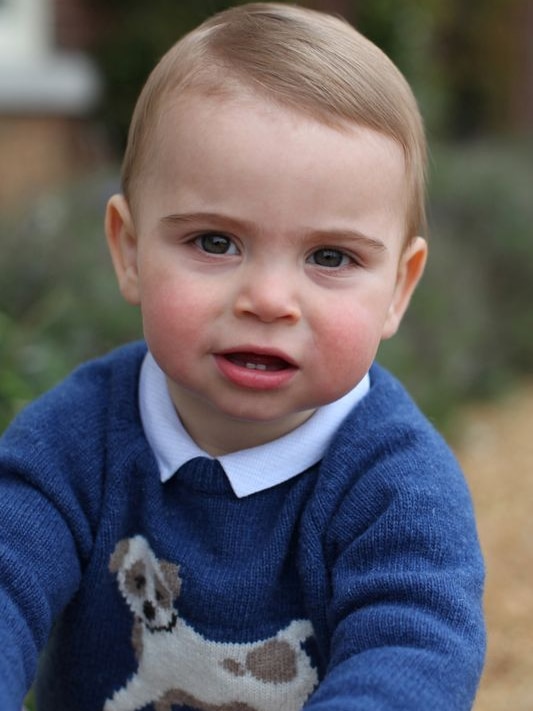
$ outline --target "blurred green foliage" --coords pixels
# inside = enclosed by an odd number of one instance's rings
[[[0,259],[0,432],[20,407],[53,384],[82,360],[107,350],[120,342],[141,335],[137,311],[122,304],[115,282],[103,235],[103,216],[107,197],[118,187],[114,176],[98,174],[63,192],[45,196],[26,212],[1,221],[2,247]]]
[[[531,311],[533,300],[533,241],[530,236],[533,213],[531,190],[533,183],[532,140],[483,140],[475,142],[437,145],[433,148],[430,184],[430,257],[426,273],[398,335],[382,348],[381,359],[401,375],[411,391],[431,415],[443,422],[459,403],[469,399],[493,396],[517,378],[530,374],[533,360],[533,333]]]
[[[416,94],[431,132],[450,137],[464,137],[505,129],[510,117],[513,83],[516,79],[516,65],[520,60],[520,49],[517,45],[521,0],[404,0],[400,3],[395,0],[375,0],[371,2],[356,0],[354,14],[358,28],[387,52],[405,74]]]
[[[530,373],[533,360],[533,333],[531,315],[533,299],[533,243],[530,226],[533,222],[531,143],[485,140],[475,143],[438,145],[433,149],[430,197],[431,234],[429,267],[398,335],[384,344],[379,358],[402,378],[429,415],[441,422],[464,399],[491,395],[522,374]],[[142,336],[138,311],[121,301],[105,246],[102,223],[106,198],[117,187],[114,175],[98,174],[62,193],[47,196],[21,217],[0,225],[2,248],[0,267],[0,430],[5,426],[19,408],[45,390],[83,359],[102,353],[124,341]]]

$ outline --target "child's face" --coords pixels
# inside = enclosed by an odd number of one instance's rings
[[[425,263],[425,241],[417,238],[404,250],[405,182],[403,151],[393,140],[362,127],[352,126],[340,131],[249,94],[233,98],[191,96],[161,113],[152,152],[139,183],[132,212],[122,197],[114,196],[108,207],[107,232],[122,292],[129,302],[141,305],[145,336],[155,358],[167,376],[173,401],[186,427],[199,444],[212,453],[250,446],[285,434],[305,420],[319,406],[339,398],[358,383],[370,367],[381,340],[394,334]]]

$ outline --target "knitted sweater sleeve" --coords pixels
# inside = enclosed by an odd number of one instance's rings
[[[327,482],[321,504],[313,513],[317,530],[328,531],[321,544],[324,568],[329,572],[322,595],[328,601],[324,623],[330,643],[329,661],[324,679],[305,707],[306,711],[468,711],[472,707],[484,660],[485,636],[482,608],[483,567],[469,493],[455,459],[437,433],[427,423],[411,426],[387,417],[384,410],[382,421],[357,438],[356,454],[349,430],[338,441],[334,453],[325,464]],[[356,467],[357,474],[350,485],[346,472]]]
[[[35,675],[38,656],[48,637],[54,620],[72,597],[78,587],[84,563],[90,555],[100,493],[101,477],[93,475],[98,469],[97,458],[102,449],[93,435],[93,416],[81,396],[82,384],[79,379],[72,379],[34,403],[16,419],[0,440],[0,708],[4,711],[18,711]]]

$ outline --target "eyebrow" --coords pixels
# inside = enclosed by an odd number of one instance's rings
[[[234,230],[245,228],[247,231],[252,229],[252,224],[247,221],[235,219],[218,213],[206,212],[192,212],[194,213],[173,214],[163,217],[161,221],[164,223],[175,224],[198,223],[206,222],[211,224],[215,223]]]
[[[332,229],[330,230],[317,230],[311,232],[312,236],[318,240],[322,240],[326,243],[338,240],[347,240],[355,242],[364,248],[368,249],[376,253],[387,252],[387,246],[380,239],[366,235],[358,231],[346,229]]]
[[[205,222],[218,225],[222,228],[237,232],[242,231],[251,232],[255,230],[253,224],[245,220],[236,219],[219,213],[204,212],[171,214],[162,218],[161,222],[168,224],[176,224],[199,223]],[[369,236],[355,230],[334,228],[330,230],[309,230],[305,232],[318,241],[328,243],[337,239],[355,241],[363,247],[377,253],[386,252],[388,247],[378,238]]]

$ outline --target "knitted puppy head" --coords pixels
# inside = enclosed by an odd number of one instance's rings
[[[179,575],[179,566],[156,558],[146,540],[141,535],[119,541],[110,559],[109,568],[112,573],[116,574],[120,591],[137,620],[152,632],[172,629],[176,625],[177,615],[173,605],[181,590],[181,579]]]

